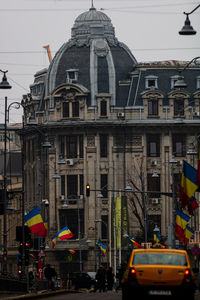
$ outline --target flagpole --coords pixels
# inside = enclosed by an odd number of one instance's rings
[[[175,230],[176,218],[176,214],[177,206],[175,192],[174,175],[174,164],[178,163],[177,162],[174,156],[173,156],[171,160],[168,162],[171,164],[171,168],[172,184],[172,206],[173,210],[172,208],[173,218],[173,224],[172,222],[173,226],[172,235],[173,235],[172,244],[173,248],[176,248],[176,239]]]

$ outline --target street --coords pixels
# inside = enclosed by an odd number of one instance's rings
[[[115,292],[116,291],[111,291],[103,293],[95,292],[97,293],[90,293],[86,291],[79,293],[67,293],[61,294],[57,293],[53,295],[54,294],[48,294],[45,298],[44,294],[41,298],[39,295],[32,296],[34,297],[31,299],[40,299],[38,300],[47,299],[66,300],[99,300],[103,298],[105,300],[121,300],[121,291]],[[23,294],[21,297],[13,294],[6,294],[8,293],[1,294],[0,292],[0,299],[4,300],[4,299],[8,300],[9,299],[24,299]],[[200,291],[196,292],[195,300],[200,300]],[[27,299],[31,296],[29,293],[28,298],[25,298],[26,299]]]
[[[70,294],[58,294],[54,296],[50,296],[38,298],[36,299],[48,299],[65,300],[99,300],[103,298],[105,300],[121,300],[121,291],[117,292],[113,291],[109,291],[109,292],[102,293],[96,292],[98,293],[87,293],[89,292]],[[200,300],[200,294],[199,291],[196,295],[195,300]]]

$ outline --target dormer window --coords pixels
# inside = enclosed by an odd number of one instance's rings
[[[100,103],[100,115],[103,116],[107,116],[107,101],[106,100],[102,100]]]
[[[200,89],[200,76],[197,76],[196,79],[196,88],[199,89]]]
[[[171,76],[171,89],[175,88],[174,87],[175,82],[178,80],[179,75],[173,75],[175,76]]]
[[[158,88],[158,77],[153,75],[148,75],[150,76],[146,76],[145,79],[145,88],[147,89],[154,88]]]
[[[78,70],[76,69],[70,69],[66,71],[67,73],[67,82],[72,83],[72,82],[76,82],[78,79]]]

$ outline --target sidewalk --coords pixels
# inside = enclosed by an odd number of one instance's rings
[[[60,290],[52,291],[46,291],[48,290],[39,291],[36,293],[29,293],[21,295],[14,296],[12,293],[9,297],[1,298],[3,300],[26,299],[34,299],[46,297],[49,295],[49,296],[58,294],[71,293],[80,293],[80,291],[69,290],[63,289],[58,289]]]

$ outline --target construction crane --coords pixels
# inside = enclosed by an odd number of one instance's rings
[[[50,64],[52,61],[52,57],[50,49],[50,46],[48,45],[42,47],[45,48],[47,51],[48,56]]]

